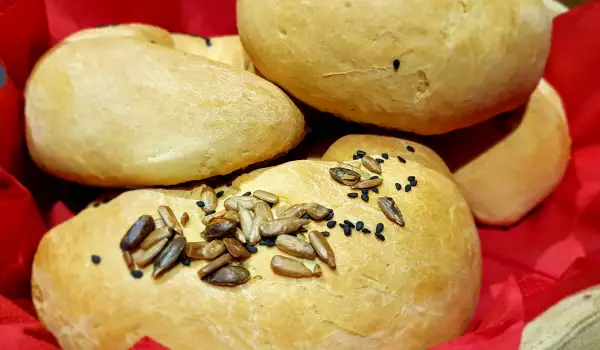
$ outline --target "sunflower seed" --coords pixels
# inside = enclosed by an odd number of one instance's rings
[[[134,270],[135,267],[133,259],[130,252],[128,251],[123,251],[122,254],[127,267],[130,272]]]
[[[260,228],[260,233],[264,236],[270,237],[285,234],[291,233],[297,230],[304,225],[310,223],[310,220],[293,218],[294,217],[287,217],[285,218],[278,219],[271,221],[266,221],[261,223]]]
[[[308,269],[302,262],[294,259],[278,255],[275,255],[271,261],[271,268],[274,273],[285,276],[290,277],[299,278],[312,277],[314,273]]]
[[[235,197],[231,197],[225,200],[224,204],[225,209],[230,210],[239,211],[239,207],[242,206],[247,209],[252,209],[256,203],[262,201],[255,197],[243,197],[237,196]]]
[[[143,268],[149,265],[160,252],[164,249],[168,242],[168,238],[163,238],[157,242],[148,249],[144,251],[144,252],[141,256],[136,255],[134,260],[136,265]]]
[[[200,260],[206,259],[204,258],[203,251],[204,247],[208,245],[210,243],[206,242],[187,242],[185,248],[185,255],[191,259]]]
[[[322,234],[318,231],[314,230],[309,233],[309,239],[310,243],[314,249],[319,258],[329,265],[331,268],[335,268],[336,266],[334,253],[329,243]]]
[[[313,269],[313,276],[316,277],[320,277],[322,274],[322,270],[319,264],[316,264]]]
[[[152,246],[157,242],[164,238],[169,238],[171,237],[173,232],[169,227],[165,226],[162,227],[153,231],[141,242],[140,247],[143,249],[148,249]]]
[[[256,198],[260,199],[268,203],[275,204],[279,203],[279,197],[272,193],[266,191],[260,190],[256,190],[253,194]]]
[[[303,206],[306,212],[312,219],[316,220],[320,220],[324,219],[328,214],[329,216],[329,209],[324,206],[317,203],[304,203]]]
[[[234,258],[241,259],[246,259],[250,257],[251,255],[249,251],[237,240],[232,238],[224,238],[223,242],[227,250]]]
[[[185,227],[189,221],[189,214],[186,212],[184,212],[180,220],[182,226]]]
[[[181,254],[185,247],[186,243],[186,238],[183,236],[177,236],[164,248],[160,254],[154,261],[154,267],[152,275],[153,279],[157,277],[169,269],[177,263]]]
[[[219,240],[214,240],[209,243],[203,247],[202,251],[202,255],[205,259],[210,260],[212,260],[216,258],[220,255],[226,250],[226,246],[224,245],[223,241]]]
[[[379,163],[376,160],[369,156],[364,156],[361,160],[362,165],[369,170],[375,173],[380,174],[381,174],[381,167]]]
[[[383,183],[383,179],[381,178],[376,178],[378,179],[367,180],[361,181],[352,187],[352,189],[368,189],[373,188],[379,186]]]
[[[304,259],[314,260],[317,257],[313,248],[309,243],[303,242],[299,239],[295,237],[288,235],[281,235],[277,237],[277,238],[275,243],[278,249],[292,256]]]
[[[264,201],[260,201],[260,202],[255,204],[254,209],[255,216],[258,216],[263,218],[268,221],[273,220],[273,215],[270,206],[265,202]]]
[[[202,223],[205,225],[208,225],[211,221],[212,219],[216,218],[220,218],[224,216],[225,215],[227,211],[226,210],[222,210],[224,211],[221,211],[210,214],[205,215],[202,219]]]
[[[205,184],[201,184],[200,186],[192,189],[190,197],[195,200],[200,200],[203,191],[206,186]]]
[[[166,226],[166,225],[163,219],[159,217],[157,218],[153,218],[155,226],[155,230],[160,229],[162,227]]]
[[[361,178],[360,174],[353,170],[348,169],[339,167],[329,169],[330,174],[333,179],[338,182],[345,185],[351,186],[357,183]]]
[[[179,223],[172,210],[169,206],[162,206],[162,205],[158,207],[158,212],[161,217],[167,226],[171,228],[177,234],[182,235],[183,231]]]
[[[240,243],[245,244],[246,244],[247,240],[245,236],[244,235],[243,231],[238,227],[236,227],[236,230],[234,236]]]
[[[278,218],[284,218],[288,217],[299,218],[305,214],[306,212],[305,208],[300,204],[296,204],[291,206],[280,214]]]
[[[394,201],[391,197],[379,197],[378,200],[379,207],[387,218],[392,221],[403,227],[405,226],[405,222],[404,222],[402,213]]]
[[[234,222],[227,219],[221,218],[215,218],[207,225],[202,235],[209,241],[216,239],[220,239],[234,234],[235,233],[236,225]]]
[[[199,278],[201,278],[201,279],[212,272],[226,265],[232,261],[233,259],[232,255],[228,253],[227,253],[223,255],[222,255],[201,268],[197,273]]]
[[[250,211],[241,205],[239,208],[238,215],[240,219],[240,226],[243,233],[246,239],[251,244],[255,244],[256,239],[260,240],[260,237],[252,236],[252,228],[254,220]]]
[[[360,163],[357,164],[357,166],[351,164],[338,161],[337,163],[339,167],[353,171],[359,174],[362,181],[363,180],[367,180],[369,179],[371,175],[361,169],[360,168]]]
[[[241,266],[224,266],[212,273],[204,277],[202,280],[210,284],[221,286],[234,286],[243,284],[247,282],[250,278],[250,272],[245,268]]]
[[[228,210],[222,217],[228,219],[237,223],[239,223],[239,217],[237,212],[236,211]]]
[[[148,215],[144,215],[139,217],[133,225],[129,229],[122,239],[120,243],[120,248],[123,250],[132,250],[136,249],[147,236],[154,230],[155,226],[154,221],[152,217]]]
[[[201,193],[201,201],[203,201],[205,205],[201,208],[205,213],[216,209],[218,201],[217,196],[214,190],[211,187],[205,186]]]

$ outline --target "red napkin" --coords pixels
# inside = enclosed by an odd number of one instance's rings
[[[557,18],[555,22],[551,54],[546,71],[546,78],[556,87],[564,101],[573,140],[572,159],[562,183],[547,200],[517,225],[507,230],[480,228],[484,266],[481,294],[474,320],[464,336],[448,343],[437,346],[435,350],[482,349],[517,349],[524,325],[560,299],[600,282],[600,189],[600,81],[596,74],[600,69],[600,1],[593,1]],[[0,212],[2,216],[0,266],[0,349],[58,349],[57,344],[36,318],[29,294],[29,282],[31,263],[38,241],[47,229],[69,218],[72,214],[66,203],[74,202],[76,196],[59,182],[39,173],[25,156],[21,92],[28,73],[37,58],[52,43],[81,28],[113,23],[142,22],[161,26],[171,31],[192,33],[208,36],[235,33],[235,0],[191,0],[153,1],[131,0],[125,2],[117,0],[0,0]],[[165,349],[146,336],[137,343],[134,349]]]

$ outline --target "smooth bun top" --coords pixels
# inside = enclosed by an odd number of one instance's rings
[[[67,43],[82,40],[104,37],[132,37],[148,41],[157,44],[169,47],[173,47],[173,41],[169,32],[162,28],[146,24],[132,23],[126,24],[111,25],[93,28],[84,29],[76,32],[63,39],[62,43]]]
[[[238,28],[242,42],[256,67],[262,74],[307,104],[350,120],[424,134],[438,134],[477,123],[523,104],[534,89],[542,75],[549,49],[551,26],[551,14],[541,0],[469,1],[439,0],[432,1],[406,0],[349,1],[345,0],[314,1],[278,0],[238,0],[237,5]]]
[[[461,335],[474,313],[480,283],[481,261],[477,233],[466,203],[451,180],[446,176],[417,162],[400,163],[390,160],[382,165],[384,182],[377,196],[374,192],[369,203],[347,197],[348,188],[332,180],[328,171],[336,162],[303,160],[291,162],[243,175],[227,188],[217,210],[223,208],[223,200],[229,196],[262,189],[279,195],[281,200],[274,208],[308,202],[316,202],[335,210],[334,220],[363,221],[370,234],[355,231],[347,238],[339,227],[327,228],[325,221],[308,223],[307,230],[330,231],[329,241],[335,253],[337,268],[333,270],[324,264],[322,277],[295,279],[274,274],[269,265],[274,254],[286,255],[276,249],[257,245],[259,251],[243,263],[253,277],[245,285],[229,288],[212,286],[199,280],[195,272],[206,262],[193,260],[191,267],[178,266],[158,280],[151,280],[148,268],[140,281],[131,277],[122,259],[119,242],[125,231],[142,214],[156,215],[157,205],[169,205],[178,217],[188,212],[191,220],[183,230],[188,241],[199,241],[204,227],[192,192],[181,190],[142,190],[127,192],[107,204],[85,210],[76,217],[53,229],[42,239],[35,258],[32,281],[34,302],[39,316],[65,349],[86,348],[125,349],[144,336],[149,336],[173,350],[194,347],[217,349],[245,348],[382,349],[424,349]],[[376,196],[393,197],[404,215],[406,224],[403,228],[388,220],[377,206]],[[419,179],[419,185],[411,192],[397,191],[393,183],[404,182],[411,175]],[[378,222],[385,223],[385,242],[373,237]],[[93,265],[89,258],[96,253],[103,259],[99,265]],[[304,261],[310,268],[317,261]]]

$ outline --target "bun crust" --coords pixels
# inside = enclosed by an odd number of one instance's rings
[[[183,231],[189,241],[198,241],[204,226],[192,192],[185,190],[140,190],[127,192],[105,205],[85,210],[74,218],[53,229],[42,239],[35,257],[32,280],[32,294],[39,317],[65,349],[125,349],[144,336],[150,336],[171,349],[201,348],[214,349],[302,348],[343,349],[397,349],[400,343],[403,349],[423,349],[459,336],[463,332],[474,312],[480,285],[481,263],[478,236],[467,205],[451,180],[446,176],[417,162],[401,163],[390,161],[383,164],[384,182],[379,196],[392,196],[402,211],[407,225],[403,228],[390,222],[378,208],[375,193],[369,203],[346,197],[349,188],[332,181],[327,170],[336,162],[302,160],[240,176],[219,203],[219,211],[226,196],[261,189],[280,195],[280,202],[275,207],[314,201],[335,210],[334,220],[362,220],[371,231],[378,222],[385,223],[385,241],[378,240],[371,234],[355,232],[347,238],[338,226],[329,230],[324,222],[311,222],[306,228],[332,232],[327,239],[335,252],[337,268],[333,270],[321,262],[323,277],[296,279],[275,275],[269,267],[274,254],[286,255],[275,248],[258,247],[259,251],[243,263],[253,276],[248,283],[234,288],[216,287],[200,281],[195,272],[206,263],[193,260],[191,268],[179,265],[158,280],[152,281],[146,268],[143,279],[134,279],[129,275],[119,249],[119,241],[130,225],[142,214],[156,215],[157,205],[169,205],[178,217],[187,212],[191,219]],[[396,191],[393,185],[411,175],[419,178],[419,185],[413,192]],[[91,254],[102,256],[100,265],[92,265]],[[316,261],[304,261],[311,269]]]
[[[171,37],[174,44],[174,48],[190,53],[208,58],[229,65],[235,69],[240,70],[245,70],[250,72],[254,72],[253,66],[248,55],[244,50],[238,35],[223,36],[221,37],[206,38],[183,34],[172,34]]]

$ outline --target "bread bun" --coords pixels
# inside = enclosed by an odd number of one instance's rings
[[[353,121],[424,134],[438,134],[477,123],[525,103],[542,75],[549,49],[551,26],[551,17],[541,0],[469,1],[439,0],[424,3],[419,0],[398,0],[358,1],[336,0],[307,2],[292,0],[238,0],[237,5],[237,23],[242,42],[257,69],[268,79],[274,82],[308,105]]]
[[[44,170],[58,177],[88,185],[126,187],[169,185],[230,173],[254,163],[268,160],[287,151],[299,143],[304,134],[304,120],[300,112],[286,95],[274,85],[250,73],[235,71],[224,64],[135,38],[105,37],[78,41],[58,46],[41,59],[30,76],[25,93],[26,101],[25,110],[28,147],[33,160]]]
[[[200,37],[184,34],[172,34],[171,36],[175,48],[189,53],[205,57],[231,66],[236,69],[253,72],[253,65],[243,48],[239,36],[235,35],[209,38]]]
[[[481,264],[478,236],[467,205],[452,181],[438,170],[410,161],[405,164],[391,159],[382,164],[384,181],[378,196],[392,196],[404,215],[405,227],[392,223],[380,212],[374,192],[368,203],[346,196],[351,189],[332,180],[328,171],[336,162],[300,160],[261,170],[239,177],[229,189],[239,188],[237,194],[260,189],[279,195],[281,201],[274,206],[274,213],[292,204],[316,202],[335,210],[334,220],[361,220],[373,233],[378,222],[384,223],[385,241],[377,240],[374,235],[355,231],[348,238],[338,226],[327,228],[326,221],[314,221],[307,225],[308,230],[330,231],[328,241],[333,249],[337,266],[334,270],[318,260],[303,262],[311,268],[318,261],[322,268],[322,276],[300,279],[275,275],[269,266],[274,254],[286,255],[274,247],[257,246],[259,250],[243,263],[253,277],[245,284],[231,288],[214,286],[199,280],[196,271],[207,263],[193,260],[191,267],[179,265],[154,281],[146,268],[142,279],[134,279],[127,270],[119,248],[121,237],[141,214],[157,215],[157,205],[169,205],[178,218],[186,211],[191,218],[183,231],[188,241],[199,241],[204,228],[193,191],[175,190],[139,190],[127,192],[106,204],[85,210],[72,219],[53,229],[42,239],[35,257],[32,280],[32,295],[39,317],[64,349],[126,349],[146,335],[171,349],[205,348],[214,349],[272,348],[277,349],[398,349],[424,349],[461,335],[474,313],[480,284]],[[410,175],[418,177],[419,185],[411,192],[397,191],[393,183],[404,182]],[[93,253],[101,256],[101,263],[95,266],[89,258]],[[218,210],[222,210],[227,194],[219,200]],[[425,149],[415,146],[417,155]]]
[[[62,43],[67,43],[81,40],[105,37],[130,37],[137,38],[168,47],[172,47],[173,43],[170,33],[162,28],[145,24],[131,23],[129,24],[123,24],[84,29],[76,32],[63,39]]]
[[[455,180],[468,202],[477,220],[490,225],[506,226],[514,224],[548,196],[559,183],[566,169],[570,154],[570,140],[568,126],[560,98],[556,91],[543,79],[525,107],[469,128],[438,136],[431,142],[431,146],[440,154],[453,171]]]

